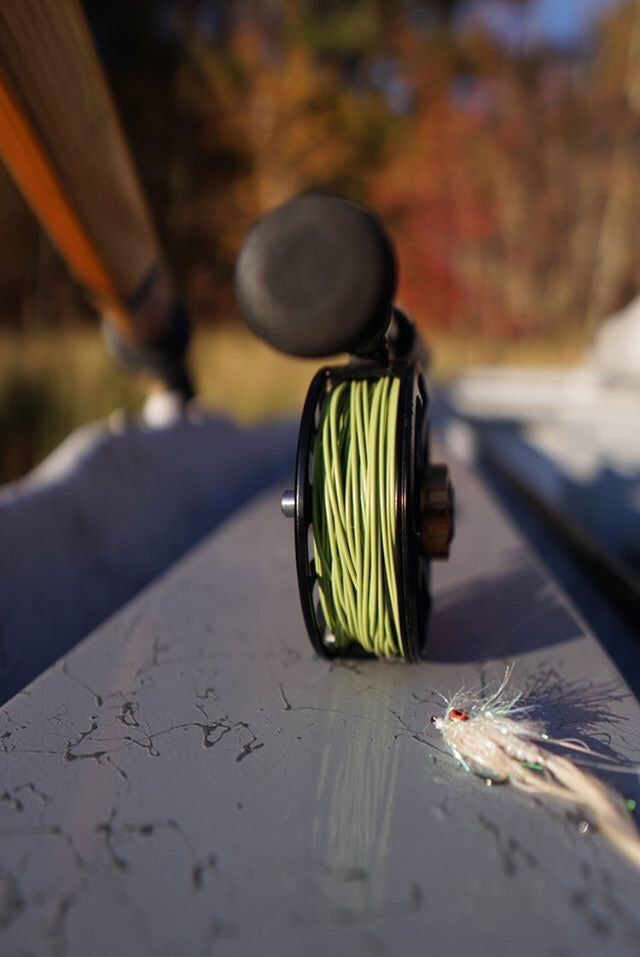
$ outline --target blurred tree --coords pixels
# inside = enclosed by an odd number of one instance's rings
[[[285,20],[277,33],[258,23],[242,20],[230,31],[223,49],[195,43],[180,75],[180,100],[197,122],[197,153],[201,158],[201,169],[191,171],[198,203],[180,205],[180,228],[196,236],[215,237],[219,279],[227,282],[239,247],[256,216],[304,189],[318,188],[346,193],[357,198],[366,198],[369,172],[382,162],[393,121],[383,97],[377,90],[349,87],[336,64],[315,58]]]
[[[636,250],[638,217],[640,213],[640,179],[637,160],[637,151],[640,144],[640,2],[629,3],[622,11],[608,19],[595,63],[594,76],[595,83],[589,91],[593,106],[607,119],[609,154],[605,173],[598,179],[604,189],[595,245],[594,267],[586,307],[586,323],[590,329],[610,310],[624,304],[619,301],[633,289],[637,291],[638,272]]]
[[[405,43],[402,59],[410,68],[419,95],[415,112],[406,125],[405,136],[376,182],[375,200],[394,225],[403,271],[401,294],[410,308],[429,323],[484,334],[545,334],[593,326],[631,294],[638,280],[634,238],[640,207],[636,153],[640,130],[636,105],[640,80],[640,4],[634,2],[608,14],[593,56],[580,49],[571,54],[540,45],[527,51],[510,50],[481,28],[459,34],[445,57],[442,45],[436,58]]]
[[[640,204],[637,176],[640,87],[640,3],[636,0],[610,7],[589,47],[557,50],[538,37],[535,44],[509,44],[490,31],[487,4],[465,0],[135,0],[83,0],[160,232],[195,313],[209,318],[234,312],[230,281],[234,256],[254,217],[299,190],[316,187],[341,191],[376,205],[396,236],[402,270],[401,296],[419,317],[448,328],[514,335],[593,326],[638,285],[634,232]],[[7,179],[0,175],[0,313],[23,322],[56,321],[63,310],[80,310],[60,265]],[[504,0],[503,5],[526,7],[528,0]]]

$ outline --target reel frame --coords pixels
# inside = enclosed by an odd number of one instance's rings
[[[301,417],[296,462],[293,513],[295,524],[295,547],[298,584],[304,622],[313,647],[320,656],[331,659],[341,656],[372,657],[354,641],[346,650],[339,649],[328,633],[316,591],[319,581],[311,552],[312,506],[312,460],[317,432],[319,408],[328,390],[342,382],[367,379],[375,381],[385,376],[398,376],[400,381],[396,442],[397,471],[395,500],[396,522],[395,559],[400,617],[402,658],[413,663],[422,659],[431,601],[429,589],[430,565],[421,544],[421,491],[429,461],[429,399],[423,372],[418,362],[404,359],[385,361],[353,361],[344,366],[325,366],[315,375],[310,385]]]

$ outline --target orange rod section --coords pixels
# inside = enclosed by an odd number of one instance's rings
[[[31,127],[11,93],[2,74],[0,74],[0,153],[20,188],[56,244],[77,279],[89,290],[100,306],[108,307],[110,314],[126,332],[131,328],[114,284],[101,262],[90,240],[74,212]]]

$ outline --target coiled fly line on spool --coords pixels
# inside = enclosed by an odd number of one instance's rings
[[[395,376],[384,376],[376,381],[354,380],[342,382],[328,392],[321,407],[313,458],[312,507],[313,538],[320,602],[328,630],[333,634],[338,649],[355,642],[368,652],[385,657],[404,655],[400,622],[398,588],[395,564],[396,520],[397,427],[400,380]]]

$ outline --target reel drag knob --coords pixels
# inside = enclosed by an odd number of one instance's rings
[[[448,559],[450,546],[454,531],[454,494],[448,468],[445,464],[431,464],[426,467],[420,493],[420,538],[423,555],[429,559]]]
[[[305,193],[264,216],[251,231],[239,256],[236,271],[236,292],[241,311],[252,330],[280,351],[297,356],[316,357],[349,351],[354,357],[347,365],[321,368],[310,384],[300,423],[294,489],[282,493],[282,513],[294,520],[297,574],[303,617],[311,641],[318,654],[331,658],[343,653],[421,660],[430,605],[429,576],[431,559],[447,557],[453,530],[453,493],[446,466],[429,464],[429,402],[424,373],[428,355],[410,319],[392,304],[397,279],[393,249],[377,218],[359,205],[335,196]]]

